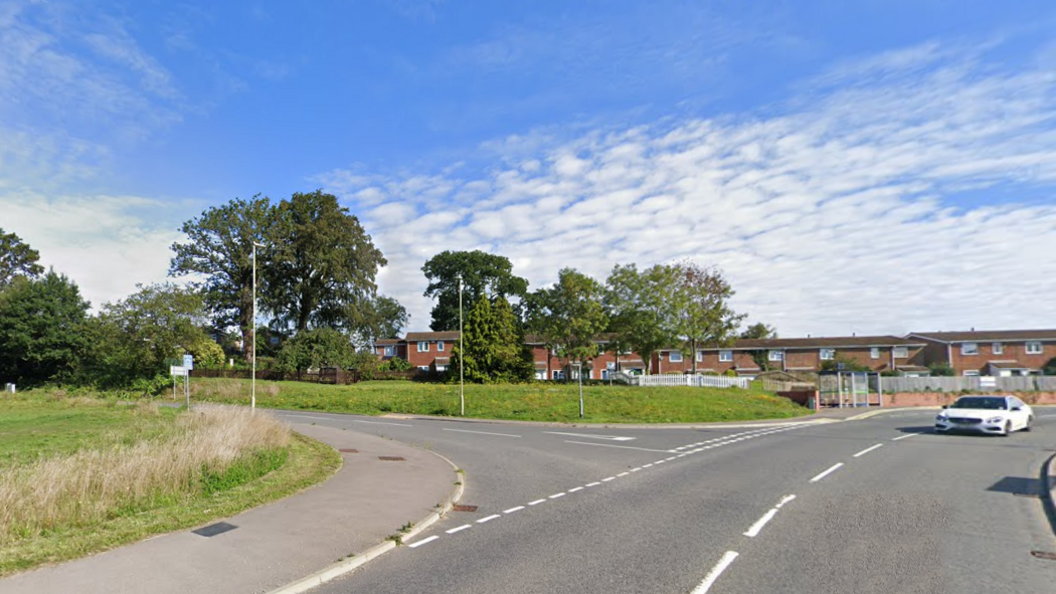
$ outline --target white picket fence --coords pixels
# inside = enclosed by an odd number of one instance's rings
[[[751,379],[747,378],[720,376],[692,375],[683,374],[666,374],[662,375],[646,375],[634,377],[636,385],[649,387],[664,386],[690,386],[694,387],[737,388],[745,389],[749,388]]]

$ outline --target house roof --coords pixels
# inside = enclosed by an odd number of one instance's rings
[[[1006,341],[1011,342],[1033,340],[1056,340],[1056,329],[1043,329],[1039,330],[1013,330],[979,331],[934,332],[912,333],[908,337],[917,337],[946,343],[995,341]]]
[[[900,346],[924,346],[925,342],[884,335],[880,336],[824,337],[759,339],[741,339],[733,341],[730,346],[717,347],[713,346],[703,347],[702,350],[758,350],[783,349],[849,348],[889,347]]]
[[[383,346],[396,345],[402,342],[402,340],[398,338],[385,338],[383,339],[379,339],[375,341],[375,346]]]
[[[458,340],[460,333],[457,331],[445,331],[441,332],[407,332],[405,339],[407,342],[452,340]]]

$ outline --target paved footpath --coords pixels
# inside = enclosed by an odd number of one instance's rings
[[[276,591],[326,568],[338,571],[385,548],[377,547],[409,521],[419,525],[438,513],[437,503],[446,508],[461,490],[453,484],[460,479],[451,463],[431,452],[367,434],[304,424],[293,424],[294,430],[339,449],[356,449],[359,453],[343,453],[344,465],[332,478],[295,496],[221,520],[238,528],[207,538],[187,530],[163,535],[86,558],[1,579],[0,594],[105,594],[130,594],[259,593]],[[399,457],[405,460],[382,460],[378,457]]]

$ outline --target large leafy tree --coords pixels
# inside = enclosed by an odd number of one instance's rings
[[[4,291],[0,293],[0,381],[28,384],[32,385],[66,377],[74,371],[84,347],[84,337],[82,330],[89,304],[80,296],[78,287],[64,275],[50,271],[38,279],[19,277]]]
[[[609,322],[603,303],[604,288],[597,280],[570,268],[560,270],[558,281],[551,287],[535,291],[527,301],[526,313],[530,330],[540,336],[548,347],[556,348],[558,355],[571,361],[585,362],[594,358],[599,354],[597,339]]]
[[[678,332],[679,310],[677,297],[680,275],[677,267],[670,265],[656,265],[640,272],[635,264],[625,265],[616,265],[606,281],[605,307],[613,322],[609,329],[617,335],[619,340],[641,355],[652,371],[652,354],[660,349],[680,342]]]
[[[38,264],[39,253],[24,242],[14,233],[6,233],[0,227],[0,290],[5,289],[17,276],[36,277],[44,272],[43,267]]]
[[[376,248],[356,217],[340,206],[336,197],[318,190],[310,193],[296,193],[278,205],[276,223],[270,228],[266,294],[266,306],[279,322],[300,331],[313,327],[331,327],[354,332],[371,323],[367,315],[376,296],[375,278],[379,268],[387,263],[380,250]]]
[[[254,330],[252,289],[253,275],[253,243],[263,243],[271,234],[271,228],[276,218],[276,210],[268,198],[258,195],[247,201],[237,198],[221,206],[209,208],[198,217],[184,223],[180,230],[188,236],[184,242],[173,244],[172,249],[175,254],[170,263],[169,276],[199,275],[203,280],[193,282],[192,286],[202,292],[216,330],[239,327],[247,360],[251,357],[248,347],[252,342]],[[266,263],[268,251],[258,249],[258,282],[266,286],[268,279],[261,278],[262,264]]]
[[[509,302],[502,296],[495,298],[494,303],[487,296],[481,296],[473,305],[465,318],[461,349],[457,342],[454,346],[449,370],[457,370],[462,365],[465,380],[476,383],[517,382],[530,380],[533,374],[533,364],[530,349],[525,345],[518,321]],[[451,374],[452,380],[459,376]]]
[[[383,295],[379,295],[365,305],[361,314],[363,321],[357,333],[362,340],[366,343],[372,344],[380,338],[390,338],[398,336],[403,328],[407,325],[409,318],[407,311],[396,299]]]
[[[426,262],[422,269],[429,283],[423,296],[438,300],[432,311],[432,321],[430,326],[433,331],[446,331],[457,330],[459,326],[459,277],[463,283],[463,298],[465,303],[475,304],[483,296],[494,298],[502,296],[508,300],[512,297],[524,298],[527,293],[528,281],[512,273],[512,265],[508,258],[478,250],[470,251],[443,251]]]
[[[736,329],[745,316],[734,312],[729,305],[729,300],[734,293],[731,285],[717,269],[703,267],[691,262],[685,262],[675,266],[680,274],[676,293],[677,307],[679,314],[676,326],[676,333],[681,337],[692,362],[692,372],[696,372],[696,355],[697,347],[704,344],[711,346],[726,346],[735,336]]]
[[[311,368],[336,367],[347,369],[355,367],[360,360],[348,336],[333,328],[321,327],[302,331],[285,343],[279,352],[277,360],[278,369],[289,372],[301,372]]]

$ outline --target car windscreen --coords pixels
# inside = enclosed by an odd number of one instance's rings
[[[969,398],[960,398],[949,408],[962,409],[979,409],[1002,410],[1006,410],[1006,399],[999,397],[973,397]]]

